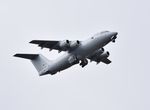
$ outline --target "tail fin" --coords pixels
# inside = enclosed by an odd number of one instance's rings
[[[26,59],[30,59],[33,64],[38,72],[40,76],[47,74],[49,74],[49,65],[50,63],[48,59],[42,55],[40,54],[16,54],[13,56],[18,57],[25,58]]]

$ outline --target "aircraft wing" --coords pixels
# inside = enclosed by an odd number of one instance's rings
[[[105,59],[101,59],[101,63],[102,62],[106,64],[110,64],[112,62],[107,58],[103,58]]]
[[[49,48],[50,50],[54,49],[60,51],[65,51],[72,50],[76,48],[80,45],[81,41],[78,40],[74,41],[65,40],[61,41],[54,41],[50,40],[52,41],[48,40],[32,40],[30,43],[39,45],[41,48]]]
[[[28,43],[36,44],[42,48],[47,48],[51,49],[60,50],[61,52],[61,49],[58,44],[59,42],[60,41],[56,41],[42,40],[33,40],[30,42]]]
[[[91,59],[89,60],[94,61],[98,63],[102,62],[106,64],[110,64],[111,62],[108,58],[105,58],[101,59]]]

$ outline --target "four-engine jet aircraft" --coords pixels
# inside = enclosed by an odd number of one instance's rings
[[[43,55],[39,54],[16,54],[13,56],[18,57],[19,57],[27,59],[30,59],[33,64],[37,70],[40,76],[44,75],[49,74],[53,75],[76,64],[78,64],[82,67],[86,66],[88,63],[88,58],[90,61],[94,61],[98,64],[100,62],[107,64],[111,63],[111,61],[107,58],[109,57],[109,53],[108,51],[104,51],[104,49],[103,47],[110,42],[115,42],[118,33],[116,32],[102,31],[104,32],[98,33],[92,37],[84,41],[78,41],[80,40],[72,41],[67,40],[59,41],[40,40],[33,40],[29,43],[36,44],[42,48],[47,48],[51,50],[54,49],[60,51],[58,52],[65,51],[65,53],[59,58],[55,60],[51,61],[44,57]]]

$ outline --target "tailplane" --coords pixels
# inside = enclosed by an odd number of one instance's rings
[[[16,54],[13,56],[27,59],[30,59],[33,64],[38,72],[40,76],[48,74],[50,74],[49,69],[50,62],[47,58],[40,54]]]

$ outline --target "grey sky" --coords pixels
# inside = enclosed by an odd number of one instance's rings
[[[150,40],[149,36],[150,28],[150,4],[149,0],[96,0],[26,0],[22,1],[18,0],[0,0],[0,35],[1,39],[0,48],[1,52],[0,57],[1,74],[0,79],[0,109],[5,110],[35,110],[93,110],[150,110],[150,79],[150,70],[149,66],[150,58],[149,59],[150,53],[149,49],[150,45]],[[53,76],[47,75],[48,76],[39,77],[37,72],[30,61],[12,57],[12,55],[18,52],[31,53],[41,53],[50,59],[54,59],[60,56],[56,51],[49,52],[45,49],[41,51],[37,46],[29,44],[28,42],[34,39],[50,39],[61,40],[66,39],[73,40],[78,39],[83,40],[90,37],[94,34],[104,30],[117,31],[119,34],[115,44],[111,43],[105,47],[111,53],[110,58],[113,62],[109,65],[101,64],[95,66],[95,63],[91,63],[83,69],[78,65]]]

